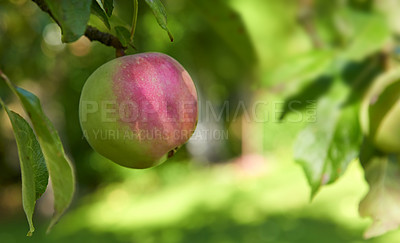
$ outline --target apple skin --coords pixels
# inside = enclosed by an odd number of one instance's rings
[[[79,115],[81,127],[84,135],[93,149],[103,156],[120,165],[131,168],[148,168],[160,164],[173,155],[180,146],[187,142],[196,128],[198,116],[198,105],[196,87],[188,72],[174,59],[167,55],[160,53],[142,53],[118,58],[106,63],[98,68],[87,80],[82,90],[79,107]]]
[[[385,115],[382,120],[379,126],[373,134],[371,134],[369,116],[375,117],[381,114],[370,114],[370,108],[371,104],[374,104],[383,91],[390,85],[400,80],[400,70],[392,70],[392,71],[382,74],[373,84],[366,95],[362,103],[360,118],[362,130],[369,140],[373,143],[376,148],[385,153],[393,153],[400,154],[400,98],[397,101]],[[377,111],[382,108],[377,107]]]

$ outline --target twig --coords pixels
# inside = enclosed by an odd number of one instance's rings
[[[315,25],[313,21],[313,4],[314,4],[313,0],[301,0],[300,3],[301,4],[299,13],[298,18],[299,23],[301,24],[309,36],[312,42],[314,47],[319,49],[323,47],[323,43],[315,27]]]
[[[116,55],[117,57],[124,56],[125,54],[126,47],[122,45],[118,38],[111,34],[103,32],[92,26],[88,25],[84,34],[89,40],[94,41],[98,41],[105,45],[116,48]],[[48,13],[51,18],[61,27],[61,25],[51,12],[46,3],[42,0],[33,0],[31,1],[35,2],[42,11]]]
[[[117,37],[114,36],[108,33],[101,32],[101,31],[96,28],[89,25],[88,25],[84,35],[92,41],[98,41],[104,44],[105,45],[113,47],[116,49],[116,56],[118,57],[123,56],[125,55],[125,51],[128,47],[124,47]]]

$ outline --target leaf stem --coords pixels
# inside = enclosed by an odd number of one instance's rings
[[[13,93],[17,95],[15,88],[13,84],[7,76],[3,73],[1,69],[0,70],[0,77],[4,80],[5,80],[6,83],[12,91]]]
[[[5,106],[6,107],[4,102],[0,96],[0,104],[5,110]]]
[[[133,16],[132,21],[132,26],[130,38],[130,42],[132,42],[134,37],[135,32],[137,23],[138,9],[138,0],[134,0],[133,2],[134,2]]]

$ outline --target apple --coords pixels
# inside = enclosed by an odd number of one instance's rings
[[[177,149],[191,137],[197,125],[198,113],[197,91],[194,82],[186,70],[176,60],[169,56],[161,53],[142,53],[120,57],[108,62],[98,68],[87,80],[82,90],[79,107],[79,118],[83,133],[91,147],[100,154],[118,164],[129,168],[148,168],[160,164],[175,153]]]
[[[398,92],[400,85],[400,70],[393,70],[383,74],[376,79],[362,102],[360,116],[362,129],[367,138],[381,151],[387,153],[400,153],[400,93]],[[371,128],[371,123],[376,123],[378,124],[376,129]]]

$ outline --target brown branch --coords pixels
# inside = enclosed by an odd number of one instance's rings
[[[117,57],[124,56],[125,54],[126,47],[122,45],[118,38],[111,34],[103,32],[92,26],[88,25],[84,34],[90,41],[98,41],[107,46],[114,47],[116,50],[116,55]],[[31,1],[35,2],[42,11],[48,13],[51,18],[61,27],[61,25],[51,12],[44,0],[33,0]]]
[[[124,47],[117,37],[114,36],[108,33],[101,32],[101,31],[96,28],[89,25],[88,25],[84,35],[92,41],[98,41],[104,44],[105,45],[113,47],[116,49],[116,56],[118,57],[123,56],[125,55],[125,51],[128,47]]]
[[[323,47],[324,45],[316,29],[313,19],[313,7],[314,1],[312,0],[301,0],[300,3],[300,10],[298,16],[298,20],[299,22],[302,26],[309,36],[312,42],[314,47],[318,49]]]

